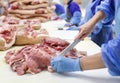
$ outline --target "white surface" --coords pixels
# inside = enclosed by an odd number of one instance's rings
[[[56,73],[49,73],[48,71],[44,71],[40,73],[34,75],[30,74],[26,74],[22,76],[18,76],[16,73],[16,72],[11,71],[10,67],[9,66],[9,65],[4,62],[4,57],[7,51],[15,49],[19,49],[22,47],[15,47],[13,48],[12,48],[6,51],[0,51],[0,83],[120,83],[119,80],[120,82],[120,77],[112,77],[107,71],[107,69],[92,70],[88,71],[80,72],[76,72],[60,74]],[[86,40],[79,43],[76,47],[78,50],[87,51],[88,54],[90,55],[96,53],[100,51],[100,48],[95,44],[91,41],[87,39]],[[75,34],[74,36],[73,33],[74,33],[77,33],[75,32],[72,33],[71,32],[63,32],[64,34],[68,33],[70,33],[73,34],[72,35],[67,35],[70,37],[64,37],[62,38],[67,38],[68,42],[69,41],[73,38],[74,38]],[[49,28],[50,32],[52,31],[53,34],[50,35],[55,36],[57,36],[62,37],[56,33],[57,32]],[[48,26],[50,27],[50,22]],[[62,30],[60,33],[62,34]],[[46,24],[45,26],[47,26]],[[62,35],[64,36],[66,35]]]
[[[58,31],[53,31],[49,33],[51,36],[56,37],[56,36],[62,39],[71,40],[73,40],[77,34],[79,32],[77,31],[70,31],[60,30]]]
[[[62,20],[57,20],[59,21],[49,21],[45,23],[42,23],[41,27],[42,25],[42,28],[45,28],[49,31],[54,31],[59,29],[57,28],[61,28],[64,27],[65,23],[66,25],[66,21]]]

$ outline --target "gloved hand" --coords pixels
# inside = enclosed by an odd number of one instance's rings
[[[75,26],[71,26],[73,27],[70,27],[66,30],[79,30],[79,27]]]
[[[72,23],[68,23],[63,26],[68,27],[70,27],[74,25]]]
[[[68,58],[63,56],[58,56],[54,57],[51,61],[51,65],[55,72],[62,72],[60,73],[65,72],[79,71],[81,70],[80,65],[80,59],[79,58],[75,59]]]

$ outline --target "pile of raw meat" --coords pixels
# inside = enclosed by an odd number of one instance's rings
[[[17,72],[18,75],[22,75],[27,73],[31,73],[35,74],[41,72],[41,71],[47,69],[49,65],[50,67],[50,62],[52,58],[53,57],[59,53],[69,45],[70,44],[66,41],[58,38],[46,37],[41,44],[38,44],[26,46],[21,49],[17,51],[13,50],[15,51],[10,51],[6,54],[5,59],[5,61],[9,64],[11,69],[15,72]],[[81,55],[74,49],[73,48],[70,52],[65,55],[65,57],[74,58],[81,57]]]
[[[0,25],[1,23],[0,28],[0,50],[5,50],[13,46],[14,45],[23,45],[36,44],[41,42],[42,41],[42,37],[47,36],[48,36],[48,32],[46,30],[42,29],[40,29],[40,24],[41,24],[39,20],[38,19],[30,20],[25,20],[23,21],[17,18],[8,16],[2,16],[0,22],[1,20]]]
[[[10,7],[8,11],[9,11],[9,13],[16,17],[20,18],[21,19],[33,19],[37,18],[38,19],[42,22],[45,22],[51,19],[51,18],[54,14],[54,12],[52,11],[54,11],[52,7],[51,9],[50,2],[49,0],[10,0]]]

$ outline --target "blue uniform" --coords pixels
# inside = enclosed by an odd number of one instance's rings
[[[81,19],[81,11],[79,5],[75,2],[74,2],[71,0],[68,4],[66,12],[66,18],[67,16],[66,21],[71,23],[75,25],[78,25],[80,23]]]
[[[95,25],[94,29],[91,34],[91,40],[95,42],[96,44],[100,46],[104,43],[106,43],[110,40],[112,39],[112,30],[113,26],[112,21],[113,23],[113,18],[108,21],[104,20],[103,20],[99,22]],[[89,4],[86,9],[86,13],[85,17],[80,24],[81,25],[85,23],[94,16],[95,12],[96,12],[96,8],[98,8],[100,6],[101,7],[100,3],[105,0],[93,0],[89,3]]]
[[[105,15],[106,13],[106,18],[103,20],[109,21],[114,18],[115,18],[115,27],[114,27],[117,31],[116,30],[117,35],[116,33],[116,38],[113,40],[109,41],[109,43],[103,44],[101,50],[102,50],[102,54],[104,62],[106,66],[109,70],[110,74],[115,75],[120,75],[120,15],[119,17],[120,13],[120,0],[104,0],[106,1],[102,2],[100,8],[99,6],[97,10],[101,10],[104,11]]]

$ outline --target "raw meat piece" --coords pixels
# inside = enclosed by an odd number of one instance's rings
[[[13,10],[18,9],[19,9],[20,5],[20,3],[19,2],[15,2],[11,4],[10,5],[11,9],[15,9]]]
[[[29,20],[24,20],[24,23],[22,23],[30,27],[31,27],[35,30],[39,30],[41,27],[41,23],[39,19],[35,19],[31,20],[27,19]]]
[[[38,14],[28,15],[30,14],[26,15],[18,14],[12,14],[15,16],[22,19],[32,18],[37,17],[43,17],[47,19],[50,19],[51,18],[51,14]]]
[[[23,28],[21,27],[17,29],[16,39],[15,44],[16,45],[27,45],[34,44],[41,43],[43,38],[47,36],[48,36],[48,32],[45,30],[39,29],[41,30],[34,30],[32,26],[30,25],[28,26],[27,26]]]
[[[15,9],[17,10],[10,9],[8,10],[10,14],[25,14],[29,15],[38,14],[43,14],[48,12],[46,9],[40,8],[36,10],[25,10]]]
[[[7,63],[11,62],[9,61],[11,57],[11,56],[15,55],[15,50],[7,52],[7,53],[5,57],[6,63]]]
[[[48,3],[39,4],[35,5],[24,5],[19,2],[15,2],[10,5],[12,10],[13,8],[15,11],[15,9],[28,10],[32,10],[41,8],[45,8],[49,6]]]
[[[5,50],[9,48],[15,43],[16,31],[16,26],[9,25],[5,24],[7,25],[0,26],[0,50]]]
[[[45,8],[49,5],[46,3],[43,4],[31,5],[25,6],[27,5],[23,5],[18,8],[20,9],[29,10],[33,9],[31,10],[41,8]]]
[[[52,37],[54,38],[46,38],[44,41],[44,43],[52,48],[57,49],[55,50],[61,51],[69,45],[69,43],[68,42],[64,40],[64,42],[62,39],[56,38]]]

